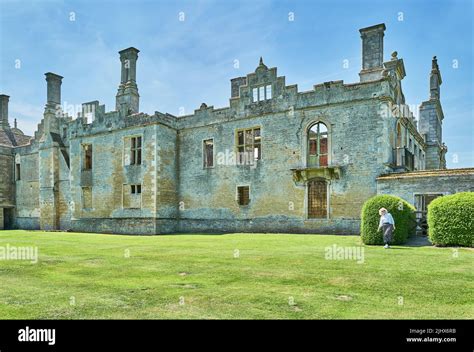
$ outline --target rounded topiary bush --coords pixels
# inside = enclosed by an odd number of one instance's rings
[[[474,192],[465,192],[452,195],[444,196],[437,198],[430,203],[428,207],[428,213],[427,217],[428,225],[428,231],[431,242],[436,245],[443,246],[466,246],[473,247],[474,237]]]
[[[415,222],[415,208],[410,204],[401,198],[390,195],[378,195],[367,200],[363,206],[361,214],[361,229],[360,229],[362,241],[366,244],[373,245],[378,245],[383,244],[383,235],[382,231],[377,231],[379,226],[380,216],[378,212],[380,208],[385,207],[393,217],[395,222],[395,229],[392,242],[394,244],[401,244],[405,242],[413,230]]]

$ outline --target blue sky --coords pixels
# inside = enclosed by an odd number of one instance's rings
[[[230,93],[230,79],[254,71],[261,55],[269,67],[278,67],[278,74],[286,76],[286,84],[298,84],[299,91],[310,90],[314,84],[342,79],[347,83],[357,81],[361,63],[361,44],[358,29],[383,22],[386,26],[384,59],[388,60],[395,49],[404,60],[407,76],[402,82],[407,104],[418,104],[428,98],[431,57],[437,55],[442,75],[441,97],[444,110],[444,140],[448,146],[447,167],[474,167],[473,66],[473,6],[470,0],[444,1],[403,0],[393,1],[315,1],[303,0],[281,1],[223,1],[14,1],[0,0],[0,93],[10,95],[10,118],[16,117],[25,133],[32,134],[41,119],[46,98],[45,72],[54,72],[63,76],[62,101],[75,105],[94,100],[105,103],[107,112],[114,109],[116,91],[120,78],[119,50],[132,46],[140,50],[137,72],[141,111],[152,114],[156,110],[177,115],[182,107],[189,114],[204,102],[217,108],[227,106]],[[179,12],[185,13],[184,21],[179,21]],[[289,20],[289,12],[294,13],[294,21]],[[348,68],[343,67],[344,60],[348,60]]]

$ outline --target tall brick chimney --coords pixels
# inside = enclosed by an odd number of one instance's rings
[[[1,96],[0,94],[0,129],[6,129],[10,127],[9,125],[8,116],[8,110],[9,96],[7,95],[2,94]]]
[[[384,23],[360,29],[359,31],[362,39],[362,69],[359,74],[361,82],[380,79],[382,77],[383,65],[383,42],[384,32],[386,28]]]

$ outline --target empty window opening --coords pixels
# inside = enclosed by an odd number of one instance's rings
[[[262,86],[260,87],[259,88],[259,101],[261,101],[265,100],[265,88],[266,87]]]
[[[252,89],[252,94],[253,102],[268,100],[272,99],[272,86],[270,85],[265,85],[263,86],[257,87]]]
[[[141,194],[141,185],[131,185],[131,194]]]
[[[213,139],[203,140],[203,167],[206,168],[212,168],[214,165],[214,156]]]
[[[267,100],[272,98],[272,87],[271,85],[267,85],[266,88],[265,97]]]
[[[130,164],[133,165],[141,165],[142,157],[142,138],[143,137],[140,136],[136,137],[132,137],[131,140],[131,147]]]
[[[253,88],[253,102],[257,102],[258,100],[258,90],[257,88]]]
[[[253,164],[257,160],[261,160],[261,132],[260,128],[253,128],[249,129],[237,131],[237,141],[238,163],[241,165],[249,164]]]
[[[87,145],[83,145],[83,170],[91,170],[92,168],[92,156],[93,158],[92,149],[92,145],[90,144],[85,144]]]
[[[323,122],[318,122],[309,129],[308,136],[308,142],[309,158],[308,162],[309,166],[322,167],[328,166],[328,131],[326,126]]]
[[[123,208],[125,208],[136,209],[141,208],[141,200],[142,186],[141,184],[137,184],[129,185],[131,184],[127,184],[123,185]]]
[[[15,178],[17,181],[21,180],[21,165],[18,163],[16,163],[15,174]]]

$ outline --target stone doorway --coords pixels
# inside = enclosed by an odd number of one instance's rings
[[[416,212],[415,210],[416,218],[416,235],[423,236],[428,236],[427,210],[428,206],[432,201],[438,197],[442,196],[444,194],[415,194],[415,202]]]
[[[312,219],[323,218],[327,218],[327,182],[324,180],[312,180],[308,182],[308,218]]]
[[[7,230],[13,229],[14,225],[14,219],[13,215],[14,213],[14,208],[4,208],[3,211],[4,229]]]

